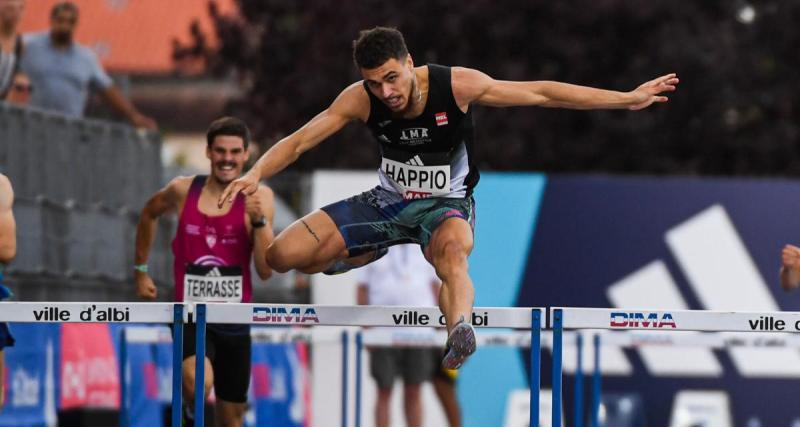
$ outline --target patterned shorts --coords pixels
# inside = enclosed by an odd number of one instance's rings
[[[343,237],[351,257],[399,244],[414,243],[421,245],[422,249],[426,248],[435,229],[449,218],[460,218],[466,220],[474,230],[474,201],[472,197],[462,198],[431,198],[407,200],[401,195],[378,186],[368,191],[347,199],[328,205],[322,208],[334,221]]]

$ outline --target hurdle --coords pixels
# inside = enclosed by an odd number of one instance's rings
[[[182,378],[181,366],[183,333],[183,324],[188,321],[188,312],[182,303],[123,303],[87,302],[83,303],[71,302],[0,302],[0,322],[19,323],[116,323],[173,324],[173,390],[180,390]],[[173,393],[171,413],[173,425],[181,425],[181,392]],[[120,395],[120,426],[128,426],[127,397],[123,388]],[[126,377],[125,364],[120,363],[120,382]],[[127,355],[121,354],[121,359]]]
[[[569,336],[568,330],[593,329],[594,365],[590,423],[592,427],[598,426],[601,391],[600,348],[603,344],[625,347],[670,346],[700,347],[716,349],[743,347],[786,348],[800,348],[800,335],[789,335],[774,337],[776,333],[800,333],[800,312],[743,312],[686,310],[619,309],[554,307],[549,310],[548,323],[553,331],[553,364],[552,413],[553,425],[561,425],[561,415],[563,403],[560,386],[562,375],[562,352],[565,334]],[[682,331],[702,332],[705,334],[673,335],[668,333]],[[581,357],[581,334],[577,334],[579,361]],[[576,392],[576,410],[581,404]],[[771,334],[766,338],[753,333]],[[640,332],[642,331],[659,331],[658,334]],[[582,376],[582,372],[578,370],[575,378]],[[735,336],[726,333],[742,333]]]
[[[437,307],[367,306],[347,306],[267,304],[240,304],[209,303],[196,305],[194,311],[197,336],[197,355],[205,355],[204,346],[206,324],[290,325],[295,326],[331,326],[430,327],[444,327],[444,317]],[[530,415],[531,425],[537,425],[539,417],[539,403],[541,352],[542,308],[517,308],[475,307],[470,321],[477,328],[499,328],[528,330],[531,345],[530,404]],[[195,422],[202,426],[204,405],[202,369],[196,374],[195,399]],[[343,381],[342,424],[346,427],[348,419],[347,390],[347,381]],[[347,369],[347,349],[349,336],[345,330],[342,335],[343,345],[343,375]],[[356,356],[359,365],[360,350]],[[357,345],[363,340],[357,338]],[[360,387],[358,378],[356,388]]]

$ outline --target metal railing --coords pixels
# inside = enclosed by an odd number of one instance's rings
[[[22,287],[35,287],[47,278],[68,281],[77,288],[88,282],[129,282],[133,279],[131,267],[137,215],[149,196],[162,186],[161,141],[157,134],[140,132],[127,125],[98,120],[73,118],[32,108],[21,108],[0,102],[0,171],[9,177],[14,187],[16,199],[14,209],[18,235],[18,255],[8,270],[10,284],[22,291]],[[171,283],[169,260],[169,239],[159,237],[153,248],[153,277],[158,282]],[[69,295],[53,294],[47,288],[32,293],[47,299],[71,299]],[[134,290],[129,286],[114,290],[112,299],[128,299]],[[174,224],[163,220],[159,236],[168,236]],[[110,294],[104,292],[91,299],[106,299]]]

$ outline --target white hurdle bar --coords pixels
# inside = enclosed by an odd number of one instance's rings
[[[437,307],[357,306],[349,306],[266,304],[237,304],[210,303],[196,305],[194,310],[197,336],[196,360],[200,360],[205,353],[205,331],[207,323],[220,324],[282,325],[303,326],[324,326],[441,327],[445,326],[444,317]],[[475,328],[505,328],[529,330],[533,350],[531,354],[531,385],[530,414],[531,426],[539,420],[540,357],[542,320],[542,308],[517,308],[475,307],[470,322]],[[345,330],[342,336],[343,345],[342,426],[347,427],[347,360],[348,336]],[[202,369],[196,369],[195,422],[202,426],[204,411],[203,385],[204,381]],[[356,380],[356,395],[360,394],[360,380]],[[360,353],[358,351],[356,365],[360,365]],[[360,368],[355,375],[360,376]],[[360,421],[357,415],[356,424]],[[360,412],[357,406],[356,413]]]
[[[800,333],[800,312],[736,312],[724,311],[625,309],[552,307],[549,311],[547,326],[553,329],[553,360],[552,415],[553,425],[561,425],[562,402],[562,363],[563,335],[565,330],[584,329],[631,331],[627,333],[604,332],[594,334],[595,357],[594,382],[590,426],[598,426],[598,412],[600,401],[599,351],[601,340],[606,343],[629,347],[666,345],[717,348],[742,347],[800,347],[800,336],[794,335],[776,337],[775,333]],[[719,334],[682,335],[671,337],[661,333],[648,335],[637,331],[669,331],[767,333],[771,336],[747,338],[741,335]],[[579,406],[576,402],[576,411]]]
[[[183,325],[188,319],[188,312],[182,303],[137,303],[73,302],[0,302],[0,322],[21,323],[124,323],[173,324],[173,390],[180,390],[182,381],[181,361],[182,357]],[[181,392],[174,392],[172,396],[172,425],[181,425]],[[120,427],[127,427],[129,423],[126,392],[124,387],[121,388]],[[120,363],[120,381],[124,381],[126,372],[124,363]],[[122,360],[128,358],[123,344],[120,356]]]

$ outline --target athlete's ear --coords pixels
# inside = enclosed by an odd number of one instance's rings
[[[211,159],[211,146],[207,145],[206,148],[206,156],[210,161]]]
[[[410,53],[408,55],[407,53],[406,65],[408,66],[409,70],[413,70],[414,68],[414,64],[413,59]]]

